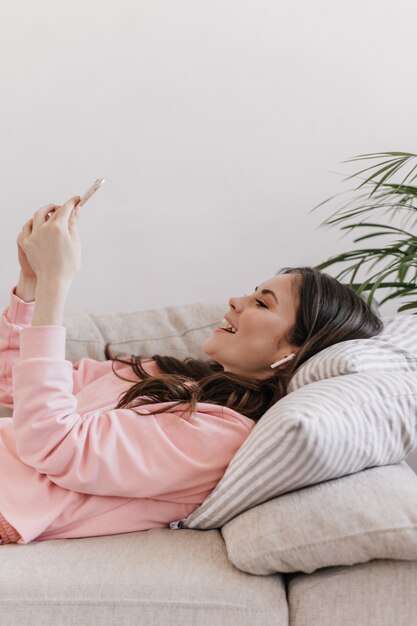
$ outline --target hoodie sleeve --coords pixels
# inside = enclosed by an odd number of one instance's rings
[[[11,289],[9,306],[3,310],[0,319],[0,405],[13,409],[13,398],[12,371],[20,356],[20,331],[31,326],[36,301],[25,302],[16,295],[15,287]],[[112,370],[112,360],[99,361],[89,358],[83,358],[72,365],[73,385],[73,390],[76,395],[86,385]]]
[[[35,302],[26,302],[20,299],[15,293],[16,287],[11,288],[9,306],[3,310],[0,320],[0,404],[9,408],[13,409],[12,372],[13,367],[19,358],[19,351],[20,333],[23,328],[30,326],[34,310]]]
[[[37,326],[21,330],[21,358],[13,368],[13,389],[15,398],[14,427],[18,454],[23,461],[62,487],[83,493],[111,496],[151,498],[185,489],[196,489],[210,483],[212,489],[224,472],[232,457],[249,434],[251,420],[227,408],[204,405],[212,410],[196,411],[187,420],[178,414],[184,407],[154,415],[143,405],[138,409],[146,415],[141,415],[130,409],[94,410],[81,415],[77,411],[77,400],[73,392],[72,364],[65,359],[65,326]],[[163,408],[153,404],[150,409]]]

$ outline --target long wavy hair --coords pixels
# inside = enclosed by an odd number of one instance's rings
[[[191,415],[199,401],[228,407],[256,421],[275,403],[286,395],[289,382],[297,369],[311,357],[331,345],[352,339],[369,338],[379,333],[384,328],[381,319],[353,289],[325,273],[310,267],[285,267],[276,274],[291,274],[293,293],[299,298],[295,322],[285,335],[288,343],[299,348],[296,358],[283,369],[273,371],[270,377],[264,380],[253,379],[234,373],[225,371],[222,365],[215,361],[190,358],[182,360],[169,356],[154,355],[153,357],[162,373],[155,376],[148,374],[142,367],[143,356],[130,355],[126,358],[120,358],[120,353],[113,358],[109,353],[109,344],[106,345],[106,358],[111,359],[113,372],[121,379],[134,383],[118,400],[117,408],[129,408],[134,410],[141,405],[171,401],[170,408],[186,403],[186,415]],[[142,379],[138,382],[124,378],[115,371],[114,362],[130,364],[135,374]],[[154,411],[154,414],[167,411],[167,407]]]

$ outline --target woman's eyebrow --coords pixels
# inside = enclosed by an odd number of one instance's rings
[[[263,294],[269,295],[268,294],[273,296],[277,304],[278,304],[278,300],[275,293],[271,290],[267,289],[264,289],[260,292]],[[257,291],[258,287],[259,286],[255,287],[255,291]]]

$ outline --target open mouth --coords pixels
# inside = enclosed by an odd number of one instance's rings
[[[222,325],[218,328],[221,330],[223,330],[232,334],[236,334],[237,333],[237,329],[232,326],[226,319],[223,319],[222,321]]]

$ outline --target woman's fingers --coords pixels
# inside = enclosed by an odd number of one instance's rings
[[[28,263],[38,279],[43,278],[59,277],[72,278],[79,270],[81,266],[81,245],[78,234],[76,218],[71,216],[73,210],[79,200],[79,196],[75,196],[62,206],[53,204],[45,205],[35,213],[31,225],[30,221],[25,224],[20,235],[19,246],[21,241],[23,245],[22,249],[26,255]],[[19,258],[23,260],[23,254]]]
[[[67,224],[70,231],[72,231],[77,222],[78,212],[77,208],[78,204],[81,199],[80,196],[74,196],[60,207],[59,206],[52,217],[53,221],[59,224]]]
[[[58,208],[58,205],[54,204],[49,204],[42,207],[37,211],[35,213],[33,219],[33,230],[36,231],[40,226],[44,224],[47,219],[48,214],[54,209]]]
[[[73,199],[75,200],[75,204],[71,215],[71,221],[73,221],[77,219],[78,218],[79,208],[79,203],[81,199],[81,197],[79,196],[75,196]]]
[[[25,239],[31,235],[33,227],[33,220],[32,218],[26,222],[23,226],[17,238],[17,242],[22,246]]]
[[[37,211],[35,213],[32,222],[32,229],[35,231],[47,221],[51,220],[54,221],[64,221],[68,222],[71,216],[71,214],[74,210],[73,216],[77,217],[77,212],[75,208],[81,199],[80,196],[74,196],[63,205],[49,204],[42,207]]]
[[[26,236],[31,234],[33,227],[33,217],[26,222],[22,228],[22,231]]]
[[[63,205],[59,207],[57,211],[53,214],[53,220],[58,222],[62,221],[67,222],[73,217],[76,217],[77,213],[76,208],[80,200],[80,196],[74,196]]]

